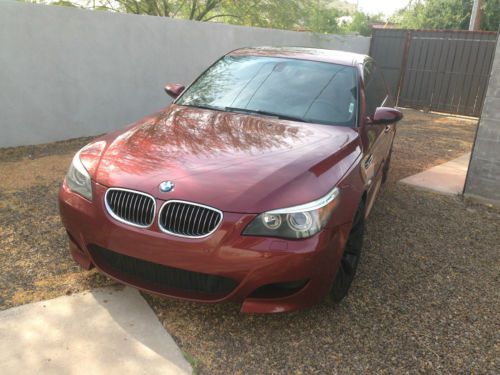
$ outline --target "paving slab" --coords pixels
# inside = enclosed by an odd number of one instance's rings
[[[409,185],[419,188],[436,192],[443,194],[452,195],[462,194],[465,182],[470,156],[470,152],[455,159],[440,165],[431,168],[425,171],[400,180],[400,182]]]
[[[147,303],[135,289],[120,287],[105,288],[25,305],[0,312],[0,372],[4,375],[35,374],[45,373],[60,374],[190,374],[192,369],[171,337],[163,327]]]

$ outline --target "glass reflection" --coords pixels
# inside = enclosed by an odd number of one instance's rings
[[[100,171],[108,175],[121,171],[134,174],[145,174],[157,171],[159,167],[166,168],[177,166],[181,163],[189,168],[191,164],[200,168],[200,159],[204,159],[204,166],[209,167],[210,163],[230,158],[246,157],[253,154],[257,155],[274,150],[296,147],[297,143],[306,142],[312,133],[309,129],[282,123],[274,119],[253,117],[224,112],[199,110],[195,108],[172,105],[166,111],[136,127],[130,129],[117,137],[110,146],[102,159]]]
[[[230,55],[222,58],[194,82],[176,102],[176,104],[233,111],[241,110],[268,113],[312,123],[355,126],[357,96],[355,67],[323,62],[277,57],[251,56],[236,56]]]

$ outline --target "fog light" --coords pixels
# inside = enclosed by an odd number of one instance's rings
[[[305,287],[309,280],[297,280],[295,281],[267,284],[260,287],[251,293],[250,298],[255,298],[262,299],[266,298],[269,299],[278,298],[282,298],[293,295]]]

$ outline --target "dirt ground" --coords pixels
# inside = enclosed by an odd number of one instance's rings
[[[342,304],[336,306],[329,300],[309,310],[289,314],[267,315],[240,315],[235,304],[203,305],[145,296],[164,325],[191,359],[198,373],[206,374],[409,373],[500,373],[500,214],[496,209],[464,202],[458,197],[446,197],[420,191],[396,183],[400,179],[470,151],[476,125],[474,121],[405,110],[405,118],[399,126],[394,146],[390,177],[383,189],[368,223],[363,257],[350,294]],[[94,271],[82,272],[67,254],[65,233],[59,221],[56,198],[58,188],[74,152],[89,140],[80,139],[47,145],[0,150],[0,309],[109,284],[108,280]]]

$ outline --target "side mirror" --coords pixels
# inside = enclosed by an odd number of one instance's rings
[[[175,99],[182,93],[185,88],[186,87],[180,84],[167,84],[164,89],[167,94],[174,99]]]
[[[403,117],[402,112],[394,108],[388,107],[377,107],[372,120],[372,124],[389,124],[394,123],[400,121]]]

